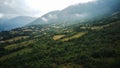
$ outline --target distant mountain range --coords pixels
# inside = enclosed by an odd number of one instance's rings
[[[36,19],[32,17],[23,16],[19,16],[11,19],[8,19],[4,18],[0,20],[0,31],[9,30],[20,27],[24,26],[29,23],[33,21],[34,20]]]
[[[23,16],[15,17],[17,18],[8,19],[4,18],[6,19],[0,19],[0,31],[9,30],[20,27],[27,25],[29,26],[30,25],[43,25],[55,23],[63,23],[71,25],[72,24],[78,23],[82,23],[90,20],[101,19],[101,18],[109,16],[109,15],[118,11],[120,11],[120,5],[119,7],[120,1],[118,0],[99,0],[95,2],[90,2],[81,4],[80,2],[80,4],[72,5],[60,11],[59,10],[50,12],[44,15],[37,19],[31,17]]]
[[[60,11],[53,11],[48,13],[37,19],[28,25],[39,25],[37,24],[41,25],[55,23],[66,23],[71,24],[83,22],[88,20],[99,19],[99,18],[109,16],[109,14],[113,13],[120,10],[120,5],[119,7],[120,1],[118,0],[99,0],[96,2],[92,2],[81,4],[82,3],[74,5],[73,5],[66,8]]]

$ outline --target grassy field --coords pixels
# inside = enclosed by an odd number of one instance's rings
[[[3,43],[7,42],[11,42],[16,41],[23,39],[29,38],[29,36],[21,36],[13,38],[3,41],[5,42]]]
[[[4,49],[9,50],[11,50],[23,47],[28,45],[34,42],[32,41],[34,40],[30,40],[28,41],[23,42],[16,44],[12,44],[4,47]]]
[[[109,26],[114,24],[115,23],[112,23],[108,24],[100,26],[91,26],[87,27],[89,26],[85,27],[86,26],[79,27],[82,29],[87,29],[96,30],[100,30],[104,28],[109,27]],[[119,20],[118,22],[120,22]]]
[[[88,32],[80,32],[70,37],[64,38],[60,41],[67,41],[73,39],[79,38],[86,34]]]
[[[56,35],[52,38],[55,40],[58,40],[64,37],[66,35]]]

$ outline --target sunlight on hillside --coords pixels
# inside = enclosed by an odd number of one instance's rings
[[[58,40],[64,37],[66,35],[56,35],[52,38],[55,40]]]
[[[70,37],[64,38],[63,37],[62,41],[66,41],[79,38],[85,35],[86,34],[88,33],[86,32],[80,32]]]

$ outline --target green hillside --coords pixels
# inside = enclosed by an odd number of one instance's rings
[[[0,68],[47,68],[119,68],[120,66],[120,29],[120,21],[119,13],[114,15],[113,15],[110,17],[99,20],[94,21],[90,21],[90,24],[76,24],[68,26],[64,26],[63,24],[58,24],[44,25],[42,26],[38,25],[28,26],[16,29],[9,31],[4,31],[0,33]]]

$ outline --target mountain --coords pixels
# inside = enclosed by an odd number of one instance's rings
[[[13,30],[0,32],[0,68],[25,68],[23,67],[30,68],[120,68],[120,39],[120,11],[108,15],[110,16],[105,18],[99,19],[95,19],[94,21],[90,21],[86,23],[91,23],[91,25],[82,24],[82,25],[79,23],[73,25],[62,27],[58,23],[54,24],[42,25],[35,25],[27,26],[19,28]]]
[[[34,20],[36,19],[32,17],[23,16],[19,16],[11,19],[1,19],[0,22],[0,31],[9,30],[16,28],[18,28],[24,26],[29,23],[33,21]]]
[[[4,30],[4,25],[3,27],[4,23],[5,22],[10,19],[6,18],[1,18],[0,21],[0,31]]]
[[[36,20],[29,24],[27,25],[36,25],[40,24],[41,25],[48,24],[56,22],[55,20],[58,20],[57,17],[60,12],[61,11],[54,11],[50,12],[44,15]]]
[[[120,9],[118,5],[120,2],[119,0],[100,0],[97,2],[92,4],[88,2],[88,7],[87,4],[80,4],[71,6],[66,8],[61,11],[56,11],[48,13],[39,18],[26,26],[7,31],[4,31],[0,32],[0,68],[120,68],[120,12],[119,8]],[[84,15],[79,17],[79,14],[83,14],[84,12],[88,14],[84,19]],[[66,26],[67,22],[71,24],[71,25]],[[4,22],[5,19],[0,20]],[[79,13],[77,15],[73,15],[77,13]],[[96,9],[95,11],[95,7],[97,7]],[[11,20],[10,18],[8,21]],[[79,21],[84,20],[81,22]],[[80,7],[80,9],[77,8]],[[19,22],[18,19],[17,22]],[[83,24],[80,23],[85,23]]]
[[[95,2],[90,2],[82,4],[81,3],[79,4],[73,5],[66,8],[60,11],[56,11],[50,12],[44,15],[28,25],[35,25],[39,24],[41,25],[55,23],[65,23],[72,24],[80,22],[84,22],[89,20],[100,19],[100,18],[109,16],[109,14],[116,12],[120,10],[120,5],[119,7],[120,1],[118,0],[113,0],[115,1],[111,0],[99,0]]]

